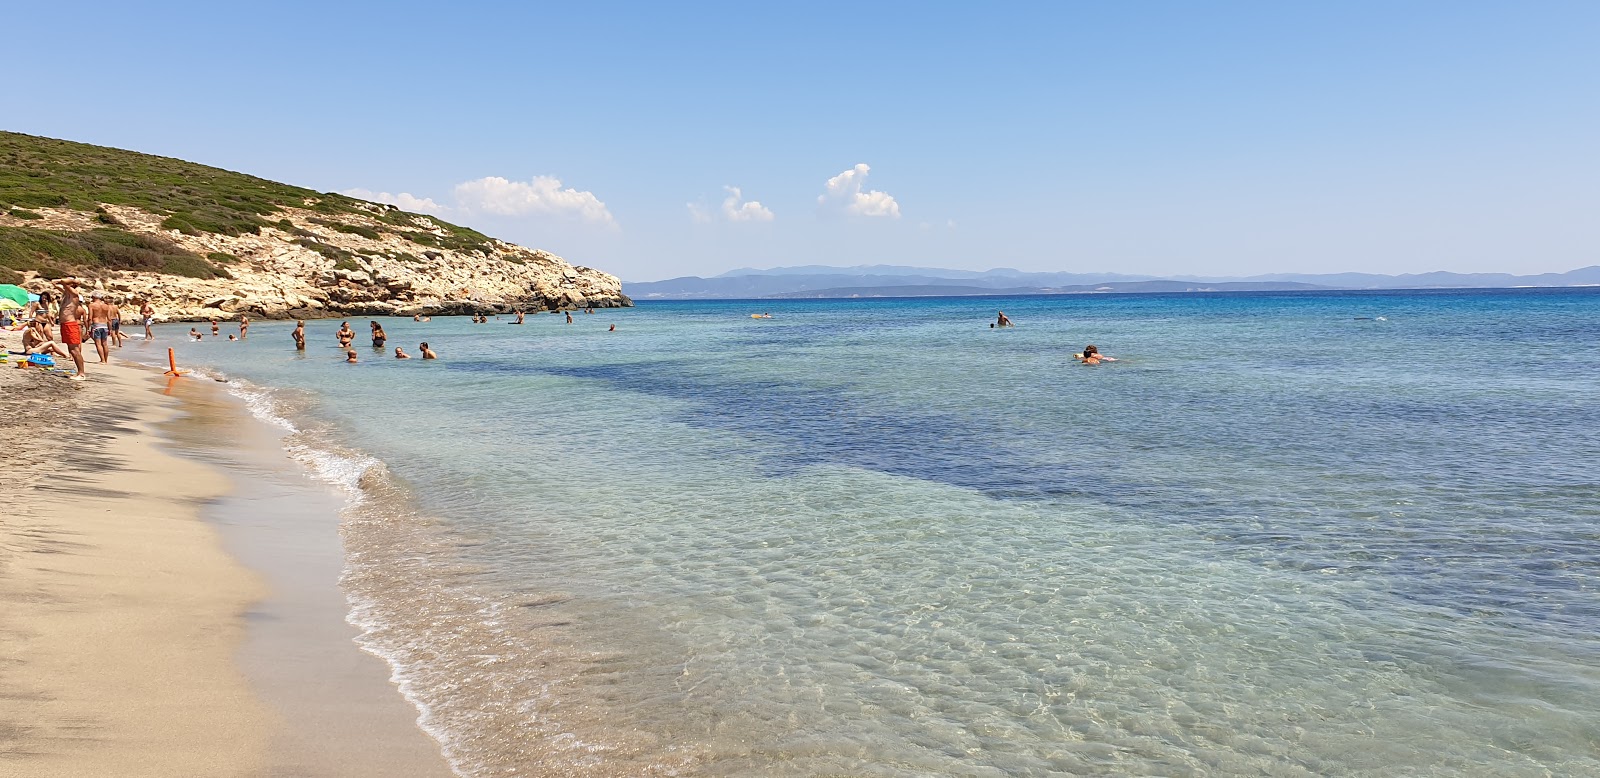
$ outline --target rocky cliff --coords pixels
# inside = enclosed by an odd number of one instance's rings
[[[54,278],[71,273],[127,302],[150,300],[164,320],[231,318],[246,314],[260,318],[551,310],[632,305],[616,276],[570,263],[550,253],[517,246],[435,218],[341,195],[314,191],[174,159],[0,131],[0,279],[42,292]]]
[[[88,273],[91,285],[128,300],[150,300],[165,320],[199,320],[247,315],[265,318],[301,318],[350,315],[437,314],[506,311],[518,308],[531,311],[630,306],[617,277],[590,268],[574,266],[552,254],[492,239],[477,248],[424,247],[403,236],[376,231],[390,222],[345,212],[336,223],[313,211],[286,207],[276,213],[282,223],[261,228],[259,233],[234,236],[210,233],[191,235],[161,228],[162,216],[134,207],[105,204],[99,213],[59,208],[37,208],[38,219],[24,220],[0,213],[0,225],[46,230],[71,235],[105,228],[99,219],[106,214],[129,233],[153,236],[211,261],[228,276],[205,279],[169,274],[114,270]],[[409,215],[417,229],[438,237],[446,231],[427,216]],[[37,293],[50,283],[35,272],[25,274],[24,286]],[[358,205],[393,219],[396,214],[391,206],[367,203]],[[351,228],[376,232],[376,238],[354,233]]]

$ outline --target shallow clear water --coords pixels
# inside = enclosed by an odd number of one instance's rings
[[[530,317],[528,324],[384,320],[394,346],[429,340],[443,359],[399,361],[362,347],[362,365],[340,364],[331,322],[311,322],[311,351],[295,355],[284,323],[256,323],[247,342],[180,342],[187,326],[159,330],[183,362],[208,366],[294,426],[292,453],[352,489],[346,582],[369,649],[386,656],[463,775],[1600,775],[1600,525],[1600,290],[1487,291],[658,303],[592,315]],[[1091,341],[1120,362],[1084,368],[1069,357]],[[988,329],[998,307],[1019,326]]]

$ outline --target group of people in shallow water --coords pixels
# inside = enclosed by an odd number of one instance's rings
[[[348,321],[343,321],[335,334],[338,347],[345,350],[345,363],[359,363],[359,354],[351,345],[355,337],[355,332],[350,326]],[[388,337],[381,324],[373,319],[369,324],[371,342],[375,349],[381,349],[385,347]],[[305,320],[297,320],[296,326],[290,335],[298,351],[306,351]],[[421,359],[437,359],[437,355],[426,342],[420,342],[418,350]],[[412,359],[411,355],[406,353],[401,346],[394,347],[394,359]],[[414,322],[424,320],[413,317]]]
[[[1118,361],[1113,357],[1101,354],[1097,346],[1091,344],[1085,346],[1083,352],[1073,355],[1075,360],[1086,365],[1098,365],[1104,362],[1111,362]],[[999,311],[996,322],[989,324],[990,328],[1008,328],[1016,326],[1012,321],[1003,311]]]

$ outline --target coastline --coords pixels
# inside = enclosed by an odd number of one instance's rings
[[[144,775],[450,776],[436,743],[416,726],[416,712],[396,692],[384,663],[357,648],[337,581],[342,564],[337,501],[309,479],[238,399],[198,378],[165,382],[113,352],[111,365],[99,365],[88,347],[90,381],[79,384],[40,371],[1,366],[0,397],[25,432],[11,466],[13,499],[0,517],[0,770],[33,776]],[[16,334],[6,333],[5,346],[16,347]]]

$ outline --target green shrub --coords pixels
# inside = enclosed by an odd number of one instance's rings
[[[301,238],[294,241],[295,244],[308,248],[326,257],[336,260],[348,260],[353,258],[354,254],[339,247],[323,243],[307,238]]]
[[[9,215],[18,218],[28,220],[40,220],[44,218],[43,215],[36,212],[18,208],[14,208],[9,211]]]
[[[226,270],[217,267],[196,255],[172,255],[164,258],[164,262],[159,271],[168,274],[204,279],[222,278],[231,280],[232,276]]]
[[[6,198],[12,205],[27,207],[59,207],[68,205],[70,201],[65,195],[44,191],[32,192],[23,191],[10,194]]]
[[[334,229],[340,232],[357,235],[372,240],[379,240],[381,237],[381,233],[374,229],[358,225],[346,224],[334,224]]]
[[[26,227],[12,228],[0,227],[0,266],[16,271],[34,271],[47,278],[57,278],[77,273],[91,275],[101,270],[117,270],[176,274],[200,278],[231,277],[205,259],[160,236],[129,233],[121,230],[105,228],[84,232],[59,232]]]
[[[234,255],[222,252],[211,252],[206,255],[208,260],[216,263],[229,264],[236,263],[240,260]]]

